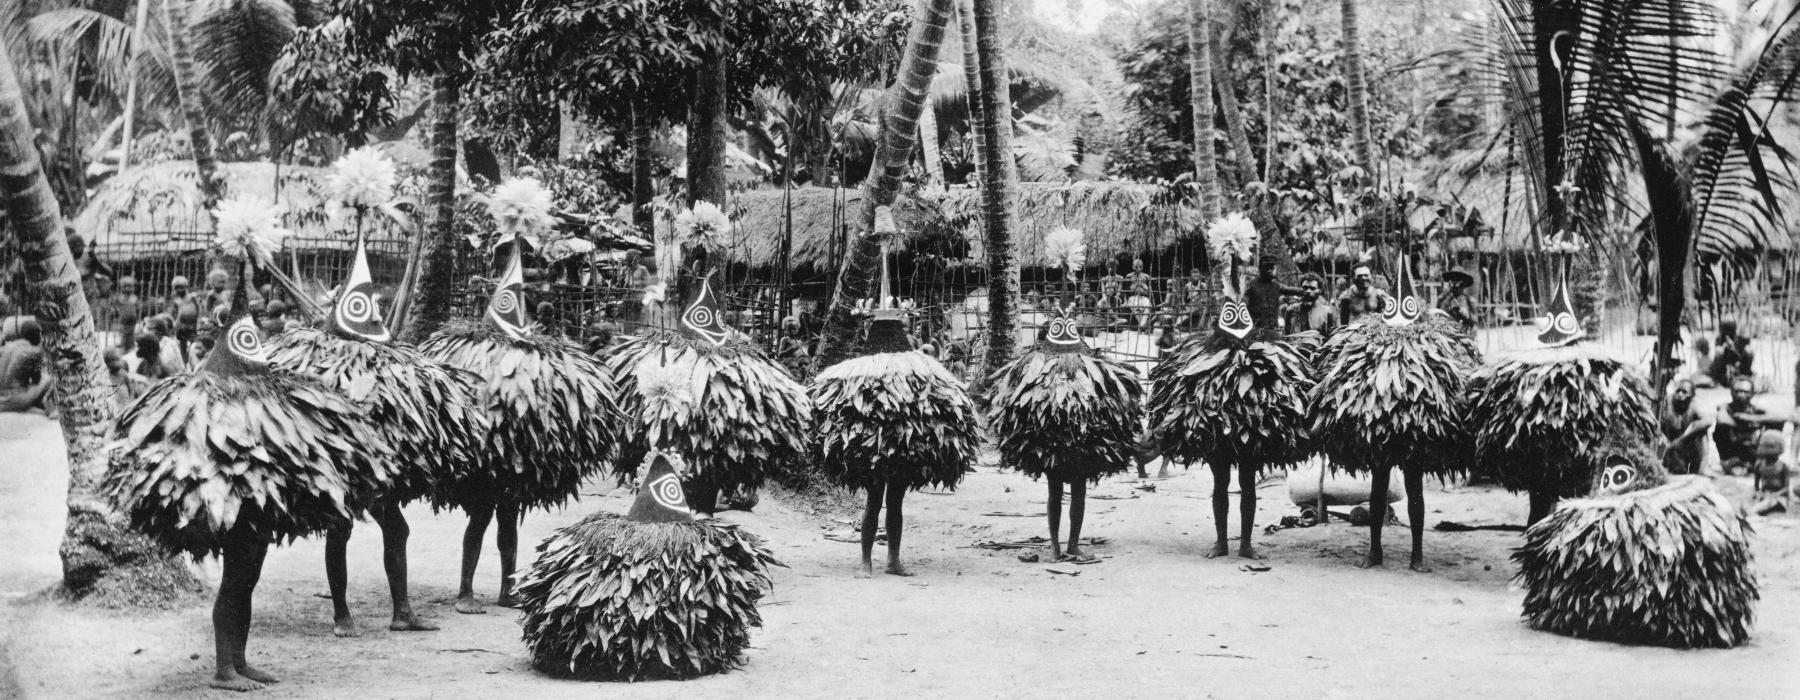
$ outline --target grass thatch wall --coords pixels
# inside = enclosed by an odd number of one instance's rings
[[[197,172],[190,161],[171,161],[130,169],[113,177],[99,187],[73,224],[97,257],[111,262],[202,252],[211,242],[206,211],[202,211]],[[284,209],[283,224],[295,234],[286,241],[290,249],[300,251],[350,251],[355,240],[332,223],[326,213],[326,169],[259,162],[221,163],[220,168],[228,196],[248,196],[271,200]],[[372,252],[398,254],[403,250],[404,234],[375,215],[365,225]]]
[[[1041,267],[1050,264],[1044,256],[1044,236],[1055,227],[1070,226],[1085,232],[1090,264],[1098,265],[1105,256],[1152,252],[1170,247],[1197,225],[1194,211],[1176,204],[1163,188],[1135,183],[1083,182],[1063,184],[1028,183],[1020,185],[1015,235],[1023,267]],[[902,196],[896,208],[896,220],[908,239],[899,247],[910,251],[922,241],[950,237],[968,244],[957,251],[971,261],[983,259],[979,189],[957,188],[932,193],[913,192]],[[829,264],[836,240],[833,223],[856,229],[863,191],[806,187],[793,190],[793,266]],[[732,210],[737,226],[725,253],[733,260],[758,266],[778,264],[783,228],[783,191],[761,190],[737,195]]]

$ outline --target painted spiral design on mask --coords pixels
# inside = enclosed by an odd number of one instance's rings
[[[1401,315],[1405,317],[1415,317],[1420,314],[1420,303],[1418,297],[1408,296],[1399,302]]]
[[[673,474],[664,474],[646,486],[655,502],[664,507],[683,512],[688,511],[681,485],[678,478]]]
[[[245,317],[234,323],[228,330],[226,336],[226,343],[231,352],[251,361],[265,361],[265,349],[259,332],[249,318]]]
[[[515,288],[509,287],[498,291],[495,296],[493,306],[495,313],[503,315],[511,314],[519,309],[520,305],[519,291]]]
[[[696,304],[689,307],[684,315],[684,322],[697,328],[709,330],[716,320],[712,309],[702,305]]]
[[[1052,343],[1067,344],[1079,342],[1079,333],[1076,320],[1068,318],[1058,318],[1050,321],[1048,329],[1048,338]]]
[[[1573,334],[1581,330],[1579,321],[1573,314],[1565,312],[1558,312],[1552,318],[1552,327],[1558,332],[1565,334]]]
[[[1637,471],[1634,466],[1627,464],[1615,464],[1608,467],[1604,473],[1602,488],[1613,490],[1624,489],[1637,480]]]
[[[1244,311],[1242,305],[1235,302],[1227,302],[1222,308],[1220,314],[1220,324],[1226,326],[1235,326],[1244,321],[1243,317]]]
[[[366,323],[374,318],[376,306],[374,299],[365,288],[358,287],[347,291],[336,307],[342,320],[354,323]]]
[[[1393,316],[1398,314],[1399,310],[1399,306],[1397,300],[1391,296],[1382,297],[1382,313],[1387,316]]]

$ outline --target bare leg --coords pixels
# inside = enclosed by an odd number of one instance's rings
[[[1253,544],[1253,533],[1256,510],[1258,469],[1253,465],[1245,464],[1238,467],[1238,479],[1241,492],[1240,501],[1241,535],[1240,540],[1239,557],[1249,559],[1261,559]]]
[[[1553,488],[1532,489],[1529,493],[1529,510],[1527,526],[1535,524],[1550,514],[1554,509],[1558,499]]]
[[[347,544],[352,534],[353,524],[348,522],[339,527],[333,528],[326,533],[325,554],[325,565],[334,618],[332,633],[338,637],[354,637],[358,635],[347,601]]]
[[[872,576],[872,555],[879,522],[879,517],[884,497],[884,483],[867,484],[867,502],[861,532],[862,571],[859,577],[866,578]]]
[[[464,506],[471,520],[464,533],[462,565],[459,591],[454,607],[457,612],[464,614],[483,614],[486,610],[474,599],[473,586],[473,578],[479,562],[487,528],[494,515],[494,505],[488,504]]]
[[[1060,540],[1060,524],[1062,512],[1062,485],[1060,481],[1047,477],[1048,495],[1046,504],[1051,546],[1051,554],[1050,561],[1060,561],[1063,556]]]
[[[1216,540],[1214,547],[1203,556],[1207,558],[1214,558],[1225,555],[1229,552],[1228,538],[1229,490],[1231,471],[1230,465],[1215,464],[1210,466],[1213,476],[1212,510],[1215,522]]]
[[[1080,544],[1081,532],[1084,516],[1087,481],[1078,479],[1070,482],[1069,513],[1069,537],[1066,552],[1070,556],[1079,560],[1083,557]]]
[[[1425,516],[1424,512],[1425,500],[1422,471],[1416,468],[1403,469],[1403,476],[1408,499],[1408,512],[1412,541],[1412,550],[1409,567],[1414,572],[1429,573],[1430,569],[1425,562],[1422,550],[1422,543]]]
[[[1389,483],[1389,468],[1377,467],[1372,471],[1372,483],[1369,502],[1370,520],[1370,545],[1366,560],[1360,565],[1362,569],[1383,566],[1383,556],[1381,544],[1381,532],[1387,516],[1387,494]]]
[[[512,595],[513,576],[516,569],[517,548],[518,540],[517,531],[522,519],[522,513],[516,504],[503,503],[497,506],[498,516],[498,525],[496,537],[501,567],[501,576],[500,591],[495,605],[510,608],[518,607]]]
[[[215,638],[215,678],[209,683],[212,687],[242,692],[260,689],[275,680],[266,674],[251,668],[243,661],[251,612],[250,600],[260,575],[260,568],[267,545],[255,536],[237,529],[225,535],[222,576],[212,614]]]
[[[903,523],[902,503],[906,492],[906,488],[896,485],[891,485],[887,488],[886,501],[886,527],[888,534],[888,564],[884,573],[899,576],[912,576],[901,563],[899,554],[901,546]]]
[[[434,625],[420,620],[411,608],[408,583],[407,545],[410,534],[410,528],[398,504],[385,501],[372,510],[371,515],[382,529],[384,566],[389,583],[393,614],[389,629],[393,631],[429,631],[439,629]]]

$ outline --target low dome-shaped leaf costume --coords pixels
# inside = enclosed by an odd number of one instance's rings
[[[869,354],[846,360],[821,371],[810,388],[818,436],[818,462],[832,481],[856,490],[878,482],[892,489],[915,490],[930,485],[952,488],[959,484],[965,468],[972,462],[979,444],[980,418],[963,385],[934,358],[911,349],[897,312],[877,311],[864,348]]]
[[[1284,468],[1312,456],[1306,400],[1313,387],[1310,355],[1317,336],[1283,337],[1277,330],[1257,328],[1240,337],[1222,329],[1187,339],[1165,356],[1151,373],[1154,383],[1149,404],[1152,428],[1162,454],[1177,456],[1186,462],[1243,466],[1259,470]],[[1241,303],[1226,302],[1241,312]]]
[[[488,431],[487,414],[473,405],[482,379],[474,373],[435,362],[409,345],[392,341],[378,311],[363,242],[359,240],[353,269],[322,329],[301,328],[284,333],[271,340],[269,354],[272,365],[319,378],[367,410],[371,425],[388,437],[395,448],[394,480],[385,494],[352,494],[351,505],[365,508],[369,499],[379,495],[403,504],[427,495],[440,486],[451,484],[486,455],[480,439]]]
[[[812,406],[805,389],[781,366],[769,360],[758,348],[723,324],[709,281],[702,279],[693,300],[679,319],[679,331],[652,329],[610,351],[606,361],[620,390],[623,453],[618,465],[633,469],[651,450],[662,449],[689,456],[684,482],[696,505],[710,509],[715,494],[727,494],[740,487],[757,488],[768,476],[803,463],[807,457]],[[688,376],[696,396],[681,410],[653,410],[640,388],[640,374],[672,369]],[[633,475],[621,469],[622,479]]]
[[[684,679],[737,667],[749,642],[748,628],[762,624],[756,603],[771,587],[767,567],[779,564],[756,537],[718,519],[695,519],[688,508],[677,472],[678,458],[655,451],[647,457],[641,486],[629,515],[597,513],[560,530],[539,544],[537,561],[520,576],[517,592],[523,614],[523,635],[535,668],[550,675],[596,680]]]
[[[988,416],[1006,463],[1035,478],[1046,477],[1059,482],[1097,482],[1101,477],[1124,472],[1132,462],[1143,411],[1143,388],[1136,368],[1104,356],[1084,346],[1073,315],[1065,311],[1051,321],[1047,332],[1032,350],[996,371],[988,383],[986,400]]]
[[[1664,475],[1656,450],[1641,442],[1623,443],[1615,441],[1593,447],[1602,464],[1594,478],[1595,497],[1565,500],[1547,517],[1530,526],[1512,558],[1518,568],[1514,580],[1526,590],[1522,614],[1533,628],[1577,637],[1682,648],[1738,646],[1749,639],[1758,592],[1751,551],[1752,528],[1744,511],[1715,490],[1706,477]]]
[[[1469,422],[1478,466],[1511,491],[1530,491],[1561,498],[1586,495],[1604,457],[1594,446],[1610,439],[1646,444],[1660,440],[1649,383],[1631,364],[1595,344],[1579,343],[1583,329],[1573,312],[1565,281],[1560,278],[1550,308],[1550,322],[1539,338],[1546,346],[1497,357],[1477,371],[1468,385]]]
[[[390,450],[384,435],[372,429],[362,408],[316,379],[267,366],[267,354],[254,323],[247,315],[228,327],[202,367],[156,384],[124,411],[116,425],[111,459],[103,488],[136,528],[173,548],[196,556],[222,552],[227,534],[237,530],[263,542],[283,543],[326,530],[352,517],[346,498],[355,490],[386,488],[392,481]]]
[[[560,505],[576,494],[583,480],[606,469],[615,453],[618,418],[615,387],[608,368],[568,340],[532,331],[525,315],[521,264],[515,243],[508,266],[481,322],[459,321],[450,322],[420,345],[420,351],[436,361],[473,372],[482,378],[475,405],[487,413],[489,429],[479,437],[485,457],[461,477],[432,495],[435,506],[461,506],[473,503],[512,503],[523,509]]]

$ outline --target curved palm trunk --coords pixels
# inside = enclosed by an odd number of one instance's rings
[[[1259,180],[1257,159],[1248,135],[1242,112],[1242,106],[1235,93],[1234,85],[1227,60],[1224,41],[1213,41],[1212,45],[1213,53],[1214,86],[1219,102],[1219,108],[1227,127],[1228,142],[1240,189],[1247,188],[1250,183]],[[1291,278],[1299,274],[1286,233],[1280,229],[1268,203],[1269,199],[1266,195],[1245,191],[1243,195],[1252,199],[1249,215],[1266,241],[1272,242],[1262,247],[1262,253],[1276,256],[1278,273],[1284,277]]]
[[[631,142],[633,163],[632,198],[632,223],[648,236],[654,225],[654,213],[650,206],[655,194],[655,185],[653,175],[652,130],[650,112],[640,97],[633,102],[632,111]]]
[[[991,370],[1008,364],[1016,354],[1020,284],[1020,271],[1012,234],[1012,224],[1016,206],[1018,177],[1010,146],[1012,105],[1006,87],[1008,74],[998,20],[1000,0],[974,0],[981,80],[982,119],[979,125],[984,141],[981,157],[990,176],[982,181],[982,194],[989,295],[987,368]]]
[[[979,126],[983,121],[982,102],[982,83],[978,55],[976,30],[971,0],[957,0],[956,7],[960,28],[959,37],[962,49],[966,86],[966,98],[968,103],[970,131],[974,140],[973,161],[977,180],[985,183],[987,170],[982,154],[986,152],[985,139]]]
[[[418,342],[434,332],[449,319],[454,300],[453,283],[457,240],[455,229],[455,198],[458,115],[458,91],[456,80],[447,73],[433,77],[430,176],[426,198],[427,226],[416,234],[409,263],[421,272],[402,290],[403,298],[397,301],[394,315],[402,330],[401,337],[411,342]]]
[[[935,107],[928,101],[922,110],[919,122],[921,158],[927,177],[927,186],[940,187],[946,184],[942,169],[938,139],[938,125],[935,113]]]
[[[223,194],[222,182],[219,177],[215,143],[206,123],[206,109],[199,87],[199,80],[188,30],[187,0],[164,0],[165,23],[169,30],[178,93],[188,130],[197,173],[199,177],[204,209],[209,212],[216,206]]]
[[[1221,216],[1221,198],[1214,145],[1215,134],[1214,129],[1215,107],[1213,100],[1212,55],[1210,48],[1211,0],[1188,0],[1188,41],[1190,92],[1194,137],[1193,159],[1195,166],[1195,183],[1198,189],[1201,217],[1204,222],[1209,222]]]
[[[911,29],[896,80],[888,89],[873,172],[867,181],[857,235],[848,244],[826,321],[818,361],[820,367],[832,365],[850,356],[858,328],[853,312],[856,300],[869,297],[880,268],[880,242],[872,235],[876,208],[894,203],[918,133],[917,125],[937,63],[953,0],[925,0]]]
[[[1358,162],[1372,182],[1376,172],[1375,150],[1368,107],[1368,87],[1362,61],[1358,15],[1357,0],[1341,0],[1342,49],[1353,142]]]
[[[98,489],[107,467],[105,444],[117,410],[92,314],[82,289],[80,270],[69,249],[57,203],[41,166],[22,92],[8,51],[0,51],[0,198],[28,284],[34,312],[43,329],[44,366],[56,376],[52,390],[58,398],[69,467],[68,513],[61,555],[65,590],[81,596],[103,579],[114,575],[153,574],[133,577],[134,587],[167,586],[156,593],[168,595],[200,587],[190,570],[146,538],[124,528]]]

